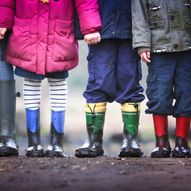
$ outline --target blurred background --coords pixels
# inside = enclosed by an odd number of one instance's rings
[[[80,41],[79,44],[79,52],[80,58],[78,67],[70,71],[68,81],[68,98],[65,122],[65,138],[64,149],[67,155],[74,155],[75,149],[82,145],[87,137],[86,129],[85,116],[84,108],[85,100],[82,95],[83,91],[85,90],[88,76],[87,71],[87,64],[86,57],[88,52],[87,47],[84,42]],[[114,103],[107,104],[107,110],[104,128],[104,135],[103,140],[105,155],[117,156],[119,152],[121,147],[123,126],[122,121],[120,106],[118,103],[114,102]],[[145,101],[141,103],[141,113],[139,131],[139,142],[144,153],[144,155],[149,156],[153,148],[154,150],[155,142],[153,129],[152,122],[152,115],[146,115],[144,112],[146,108],[146,98]],[[25,149],[27,146],[27,140],[26,125],[23,99],[22,94],[22,78],[16,76],[16,82],[17,92],[21,92],[21,97],[17,99],[16,122],[17,134],[17,138],[19,146],[20,155],[24,155]],[[42,140],[42,144],[45,149],[48,144],[49,140],[50,118],[50,108],[48,94],[48,85],[47,80],[44,80],[42,84],[42,89],[41,114],[40,119]],[[145,89],[146,85],[147,66],[143,63],[142,66],[143,74],[143,78],[141,83]],[[173,138],[174,135],[174,121],[171,117],[169,121],[170,133]],[[171,139],[172,145],[170,146],[174,147],[174,144]]]

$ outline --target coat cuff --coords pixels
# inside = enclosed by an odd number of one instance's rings
[[[139,55],[143,52],[147,51],[151,51],[152,50],[148,47],[140,47],[138,48],[137,49],[138,55]]]

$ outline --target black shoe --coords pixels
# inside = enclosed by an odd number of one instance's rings
[[[151,158],[169,158],[171,154],[171,148],[169,147],[156,147],[151,153]]]
[[[143,153],[140,148],[135,149],[137,148],[122,148],[118,156],[121,157],[140,157],[144,154]]]
[[[172,152],[172,157],[177,158],[187,158],[191,156],[190,152],[190,148],[188,146],[188,142],[184,139],[181,137],[176,137],[175,145],[176,145],[173,151]]]
[[[176,146],[172,152],[172,157],[177,158],[187,158],[191,156],[190,152],[190,148],[188,147],[181,146],[177,146],[177,148]]]
[[[176,146],[172,152],[172,157],[177,158],[189,158],[191,156],[190,152],[190,148],[189,147],[177,146],[177,148]]]
[[[27,157],[44,157],[45,155],[44,150],[41,145],[36,145],[38,146],[31,146],[26,149],[25,154]]]
[[[3,145],[1,146],[0,147],[0,157],[5,157],[14,156],[18,156],[18,149],[6,146],[7,145]]]
[[[89,158],[94,157],[103,156],[104,152],[102,145],[97,143],[98,144],[93,144],[92,146],[90,145],[86,147],[83,147],[83,146],[75,151],[75,156],[78,157],[85,158],[85,157]]]
[[[12,138],[4,136],[5,137],[1,137],[0,150],[0,157],[5,157],[14,156],[18,156],[19,152],[18,154],[18,147],[14,138]]]
[[[119,155],[117,156],[122,157],[140,157],[144,154],[143,153],[140,148],[140,145],[138,143],[136,138],[129,134],[125,135],[124,136],[121,149]]]
[[[60,147],[56,145],[53,146],[51,145],[50,144],[45,152],[45,157],[51,157],[49,158],[58,157],[56,158],[66,157],[66,156],[62,148],[63,147]]]

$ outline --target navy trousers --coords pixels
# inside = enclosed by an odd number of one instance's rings
[[[163,115],[173,115],[174,117],[183,116],[191,116],[191,51],[183,51],[185,52],[173,53],[151,54],[151,63],[148,64],[147,91],[146,89],[147,96],[149,100],[147,104],[148,108],[145,113],[149,113]]]
[[[140,102],[144,99],[143,90],[139,83],[142,77],[141,70],[141,65],[138,56],[133,52],[132,48],[132,44],[131,40],[115,40],[110,39],[106,40],[102,40],[100,44],[89,46],[88,63],[88,70],[89,76],[88,81],[87,88],[83,94],[86,99],[87,104],[88,103],[111,102],[115,101],[121,104],[129,102]]]

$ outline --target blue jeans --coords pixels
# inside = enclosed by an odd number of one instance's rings
[[[5,55],[6,45],[7,39],[2,39],[4,40],[0,41],[0,80],[12,80],[14,79],[13,70],[13,66],[9,64],[8,65],[5,59]]]
[[[151,54],[151,63],[148,64],[148,68],[147,87],[146,93],[149,100],[147,104],[148,108],[145,113],[149,113],[163,115],[173,115],[174,117],[183,116],[191,116],[191,51],[184,51],[186,52],[154,54]]]
[[[133,52],[132,47],[131,40],[115,40],[109,39],[107,40],[102,40],[101,43],[89,47],[88,62],[88,72],[89,76],[88,81],[87,88],[83,95],[86,99],[87,104],[88,103],[111,102],[115,101],[121,104],[129,102],[140,102],[144,99],[143,90],[139,83],[142,77],[141,72],[141,65],[138,56]]]

